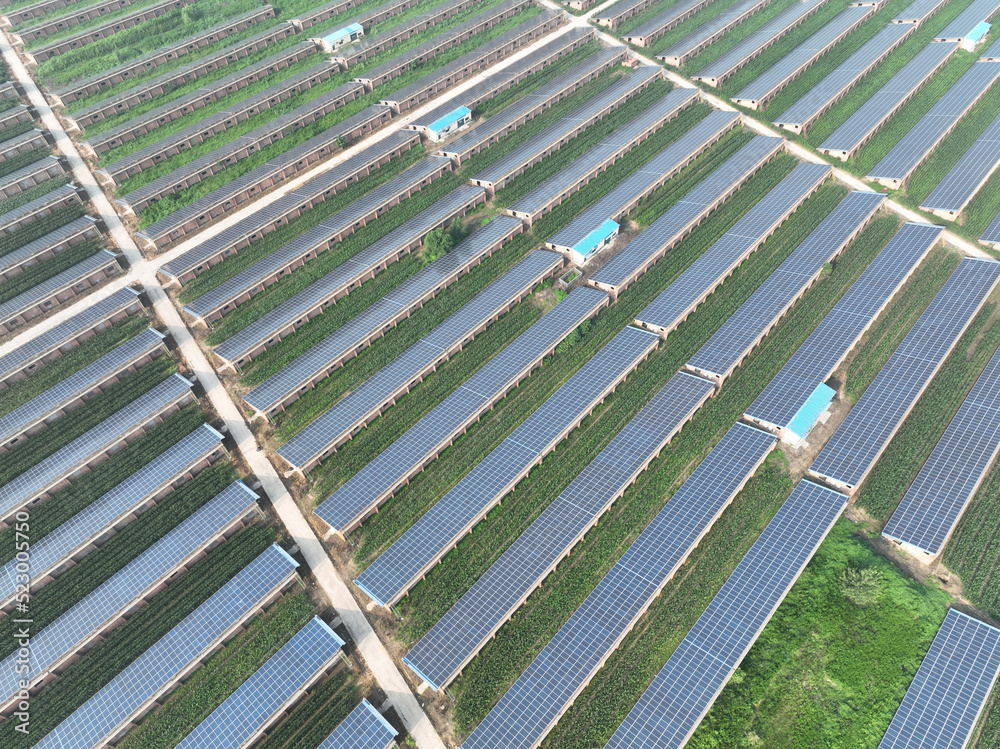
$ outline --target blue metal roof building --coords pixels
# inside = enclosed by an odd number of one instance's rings
[[[826,385],[821,383],[806,401],[788,424],[787,431],[799,439],[804,440],[820,416],[829,406],[835,394],[835,390]]]
[[[607,219],[596,229],[584,237],[578,244],[573,247],[573,260],[579,264],[587,262],[591,255],[613,242],[619,233],[620,225],[612,219]]]
[[[471,110],[465,106],[460,106],[451,112],[443,116],[428,126],[429,135],[436,140],[440,140],[446,135],[458,129],[471,121],[472,117]]]

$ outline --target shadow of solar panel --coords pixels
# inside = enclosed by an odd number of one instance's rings
[[[317,749],[387,749],[391,746],[395,746],[394,740],[397,732],[366,699],[359,704],[320,745]]]
[[[553,638],[463,744],[463,749],[480,749],[485,747],[528,748],[536,747],[684,562],[687,556],[777,443],[773,436],[739,422],[732,427]]]
[[[1000,669],[1000,631],[953,608],[948,613],[909,687],[879,747],[885,749],[960,749],[967,745]]]
[[[433,687],[441,690],[448,684],[586,532],[649,464],[715,390],[709,381],[681,372],[673,376],[664,386],[602,451],[541,514],[532,524],[406,655],[404,662]]]
[[[695,729],[846,506],[848,497],[803,479],[788,498],[616,731],[606,746],[615,749],[647,747],[682,747]]]
[[[509,491],[625,378],[657,345],[658,337],[633,327],[626,327],[579,370],[483,460],[362,573],[354,582],[383,607],[395,603]]]
[[[925,310],[811,466],[810,473],[851,489],[860,485],[934,375],[1000,279],[1000,262],[966,257]]]
[[[813,283],[826,263],[832,261],[862,230],[883,204],[884,196],[875,193],[852,192],[845,198],[716,332],[688,362],[688,367],[721,381],[728,377],[771,328]]]
[[[925,200],[921,205],[921,209],[932,212],[948,220],[955,220],[962,211],[1000,165],[1000,115],[986,129]]]
[[[940,237],[943,229],[933,225],[908,223],[901,228],[787,362],[746,411],[746,417],[771,429],[785,430],[819,385],[828,379]]]

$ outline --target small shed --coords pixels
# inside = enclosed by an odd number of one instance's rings
[[[822,382],[809,397],[786,427],[786,441],[796,442],[804,441],[811,430],[823,413],[827,411],[836,391]]]
[[[971,51],[978,45],[991,29],[991,24],[983,20],[967,34],[961,41],[961,48]]]
[[[472,118],[472,114],[470,108],[461,106],[436,120],[428,126],[428,131],[429,137],[436,141],[440,141],[452,133],[458,130],[471,122]]]
[[[591,232],[573,247],[572,260],[579,265],[585,264],[591,256],[613,242],[619,233],[620,225],[612,219],[607,219],[600,227]]]
[[[315,40],[321,47],[324,52],[330,53],[338,49],[359,39],[364,36],[364,29],[359,23],[354,23],[335,31],[321,38]]]

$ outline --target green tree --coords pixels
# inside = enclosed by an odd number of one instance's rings
[[[429,263],[437,259],[447,253],[454,245],[454,241],[451,235],[442,228],[438,228],[427,235],[424,244],[424,257],[425,263]]]

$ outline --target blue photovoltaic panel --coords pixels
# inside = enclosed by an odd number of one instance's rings
[[[654,327],[661,331],[670,331],[683,321],[708,295],[766,239],[770,232],[805,200],[830,174],[831,166],[804,163],[799,165],[749,211],[739,221],[683,272],[635,318],[638,323]],[[687,217],[683,208],[674,206],[631,243],[651,245],[637,254],[641,256],[654,256],[677,241],[677,229],[687,224],[670,217],[676,208]]]
[[[85,281],[90,276],[102,270],[109,270],[112,266],[117,267],[117,256],[107,250],[102,250],[48,279],[19,294],[15,297],[0,305],[0,323],[5,323],[14,319],[28,310],[55,298],[58,293]]]
[[[948,214],[947,218],[955,218],[965,207],[1000,165],[1000,115],[989,126],[921,204],[921,209]]]
[[[212,499],[47,626],[40,631],[32,634],[30,670],[27,674],[15,672],[16,652],[7,657],[0,665],[0,699],[5,700],[17,693],[19,680],[35,683],[74,650],[100,631],[160,582],[238,519],[250,511],[259,497],[240,482],[236,482]]]
[[[96,386],[105,382],[163,346],[164,335],[150,328],[120,345],[111,351],[11,412],[0,417],[0,444],[20,436],[32,426],[48,420],[61,410],[93,390]]]
[[[114,526],[126,515],[145,503],[149,497],[176,481],[191,468],[219,449],[222,435],[207,425],[202,425],[62,524],[50,532],[32,541],[30,579],[34,581],[51,573],[70,557],[101,536],[110,527]],[[0,569],[0,602],[6,602],[15,595],[17,587],[17,560],[13,559]]]
[[[397,732],[367,700],[363,700],[319,746],[318,749],[386,749],[393,744]]]
[[[966,257],[928,306],[811,466],[810,473],[851,488],[859,485],[894,435],[912,407],[1000,279],[1000,262]]]
[[[933,556],[939,555],[1000,449],[1000,350],[992,357],[883,530],[885,536],[913,547]]]
[[[992,61],[1000,60],[1000,37],[998,37],[986,51],[982,54],[981,59]]]
[[[999,216],[993,220],[988,228],[980,238],[982,242],[995,245],[1000,244],[1000,216]]]
[[[547,508],[532,524],[409,652],[403,661],[419,676],[438,689],[447,685],[587,531],[650,463],[715,390],[711,382],[679,371]]]
[[[445,358],[469,336],[504,310],[515,300],[563,264],[561,256],[547,251],[534,251],[395,359],[353,390],[278,450],[278,454],[292,466],[307,466],[340,439],[348,437],[356,427],[381,410],[396,396],[406,391],[413,381]]]
[[[178,748],[204,747],[209,749],[242,747],[269,724],[297,691],[307,686],[313,677],[326,668],[336,656],[345,642],[321,619],[314,617],[182,741],[178,744]]]
[[[908,223],[903,226],[878,255],[765,388],[745,413],[748,418],[777,429],[786,429],[818,387],[829,378],[880,312],[938,240],[944,228],[925,224]]]
[[[431,457],[447,445],[483,412],[489,409],[496,398],[510,389],[562,340],[583,322],[607,304],[608,299],[605,294],[586,287],[579,287],[520,335],[372,461],[362,469],[316,509],[316,515],[334,530],[349,531]]]
[[[660,512],[463,744],[463,749],[529,749],[536,748],[564,711],[680,567],[694,547],[777,443],[773,435],[737,422],[670,499]]]
[[[678,749],[685,744],[846,506],[848,497],[804,479],[799,483],[644,693],[606,745],[606,749]]]
[[[912,22],[921,23],[929,17],[949,0],[916,0],[894,18],[894,23],[903,23]]]
[[[627,326],[579,370],[480,463],[367,568],[356,580],[357,585],[381,605],[391,605],[415,584],[444,552],[452,546],[557,444],[569,430],[592,410],[657,344],[658,336]]]
[[[721,379],[728,377],[746,355],[766,334],[772,324],[784,314],[822,271],[823,265],[835,258],[868,222],[883,203],[885,197],[877,193],[851,192],[764,282],[733,316],[728,319],[688,362],[689,367]]]
[[[964,749],[970,739],[978,719],[1000,671],[1000,630],[951,608],[910,685],[880,745],[880,749]]]
[[[735,27],[743,19],[770,4],[773,0],[737,0],[737,2],[729,6],[659,54],[658,58],[674,65],[680,65],[712,43],[718,36]],[[815,0],[799,0],[795,6],[804,5]],[[738,42],[736,48],[741,47]]]
[[[970,68],[905,136],[880,161],[868,175],[867,179],[889,181],[893,187],[898,187],[930,154],[1000,76],[1000,62],[983,62],[974,63]]]
[[[178,375],[172,375],[163,382],[48,457],[41,461],[0,488],[0,516],[5,516],[36,498],[64,478],[69,475],[152,419],[167,407],[190,394],[191,383]]]
[[[1000,8],[999,0],[974,0],[951,22],[934,38],[940,40],[963,40],[981,23],[990,19]]]
[[[874,94],[821,144],[818,150],[843,157],[851,155],[866,142],[931,75],[958,49],[958,43],[953,42],[929,44],[902,68],[899,72]]]
[[[62,749],[100,744],[114,734],[150,701],[164,694],[186,668],[203,657],[232,629],[247,618],[294,577],[298,565],[280,546],[272,545],[67,718],[35,746],[39,749]]]

